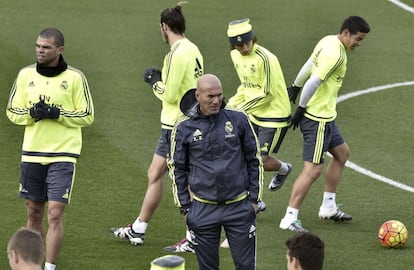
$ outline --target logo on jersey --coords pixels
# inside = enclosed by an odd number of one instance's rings
[[[67,90],[68,88],[68,82],[65,80],[66,81],[62,81],[60,87],[62,90]]]
[[[198,129],[197,128],[193,134],[193,142],[201,141],[203,140],[203,136],[202,132]]]
[[[233,131],[233,127],[231,122],[230,121],[226,121],[225,126],[224,128],[226,132],[225,137],[226,138],[233,137],[236,135],[232,133]]]
[[[257,69],[253,63],[250,68],[251,72],[254,73],[258,70]]]
[[[194,78],[197,79],[202,76],[204,72],[203,71],[203,67],[198,58],[196,58],[196,66],[194,70]]]

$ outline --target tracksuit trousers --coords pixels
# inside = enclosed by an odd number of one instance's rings
[[[187,218],[187,224],[191,234],[193,246],[195,250],[200,270],[219,270],[219,249],[221,233],[223,227],[229,243],[234,264],[236,270],[256,270],[256,213],[250,201],[244,200],[228,204],[218,204],[204,203],[193,199]]]

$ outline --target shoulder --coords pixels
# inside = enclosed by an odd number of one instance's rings
[[[79,75],[84,76],[84,73],[80,70],[70,65],[68,65],[67,68],[68,71],[79,74]]]
[[[182,115],[175,123],[175,128],[181,128],[187,125],[189,121],[190,119],[191,121],[191,117],[190,117],[186,115]]]
[[[337,36],[338,35],[328,35],[321,38],[316,47],[326,47],[328,48],[340,46],[341,43]]]
[[[235,108],[229,107],[225,107],[223,110],[224,114],[232,118],[243,119],[248,119],[248,118],[247,114],[243,111]]]
[[[335,56],[335,55],[340,56],[342,51],[341,43],[337,36],[335,35],[329,35],[324,37],[319,41],[314,50],[314,54],[319,54]]]
[[[270,51],[264,47],[259,45],[256,45],[255,53],[265,62],[271,64],[278,62],[278,59],[275,54],[274,54]]]
[[[255,49],[257,54],[261,54],[270,56],[274,56],[274,55],[271,51],[264,47],[260,45],[256,45]]]
[[[84,80],[86,79],[86,77],[82,71],[72,66],[68,65],[67,68],[68,69],[64,72],[66,72],[71,76],[73,77],[71,78],[76,78]]]
[[[186,38],[185,38],[178,41],[177,42],[171,49],[172,52],[175,53],[180,54],[184,54],[189,51],[199,51],[199,50],[196,44],[195,44],[188,39]]]
[[[19,74],[20,75],[22,75],[33,72],[34,71],[36,71],[36,63],[34,64],[32,64],[24,67],[20,69]]]
[[[223,110],[230,114],[234,114],[237,115],[242,114],[246,115],[244,111],[236,108],[231,107],[226,105],[226,106]]]

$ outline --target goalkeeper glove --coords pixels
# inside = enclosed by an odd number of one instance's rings
[[[153,86],[157,81],[161,81],[161,71],[158,69],[151,67],[152,68],[147,68],[144,73],[144,82],[148,83],[152,88]]]
[[[301,106],[297,107],[295,114],[290,118],[289,123],[289,127],[292,127],[294,131],[297,127],[299,127],[300,120],[302,119],[306,109],[303,107],[299,107]]]
[[[287,88],[288,93],[289,97],[289,99],[294,105],[296,101],[296,99],[299,93],[301,88],[293,84]]]

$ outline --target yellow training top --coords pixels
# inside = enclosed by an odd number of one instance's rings
[[[36,69],[36,63],[21,69],[12,87],[7,107],[6,113],[10,121],[18,125],[26,125],[25,129],[22,150],[22,162],[49,163],[66,161],[75,163],[81,152],[82,142],[81,127],[90,126],[94,120],[94,111],[92,99],[87,81],[82,72],[70,66],[64,71],[58,75],[53,77],[44,76],[38,73]],[[36,122],[30,115],[30,108],[35,103],[39,102],[40,96],[48,105],[54,105],[60,108],[60,114],[59,118],[54,120],[48,119],[43,119]]]

